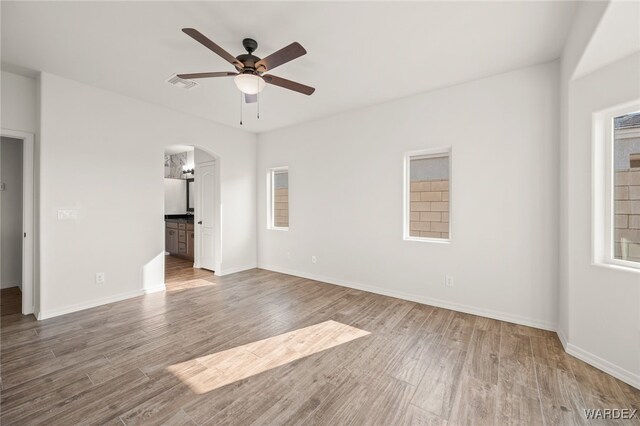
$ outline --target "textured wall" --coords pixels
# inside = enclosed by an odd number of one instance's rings
[[[614,153],[614,167],[616,171],[629,168],[630,164],[630,155],[636,153],[640,153],[640,137],[635,138],[621,139],[617,138]],[[636,128],[634,132],[640,132],[640,128]]]
[[[288,188],[276,188],[274,194],[275,198],[274,203],[274,226],[279,227],[289,227],[289,213],[288,208],[289,204],[288,197]]]
[[[640,114],[629,114],[622,117],[616,118],[614,149],[614,158],[615,184],[614,197],[615,202],[614,211],[615,215],[614,236],[614,257],[618,259],[640,262],[640,168],[636,167],[631,160],[640,154],[640,128],[637,124],[640,120]]]
[[[614,250],[615,258],[640,262],[640,169],[637,168],[624,171],[616,171],[615,178],[615,235]]]
[[[415,237],[438,238],[449,238],[449,180],[411,181],[410,206],[410,236]]]

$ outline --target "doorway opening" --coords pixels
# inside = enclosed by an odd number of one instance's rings
[[[34,310],[34,251],[33,247],[34,213],[33,207],[34,193],[34,166],[33,162],[34,134],[2,129],[0,136],[0,276],[0,288],[2,304],[0,308],[2,315],[32,314]]]
[[[174,145],[164,148],[164,179],[165,201],[164,205],[165,259],[165,286],[168,291],[184,288],[186,283],[213,276],[219,270],[221,249],[220,238],[220,212],[219,157],[195,146],[183,145]]]

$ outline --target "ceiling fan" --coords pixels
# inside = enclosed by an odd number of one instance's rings
[[[224,59],[235,67],[236,72],[211,72],[184,74],[176,75],[182,79],[193,79],[219,77],[233,77],[236,85],[240,91],[244,93],[245,102],[252,103],[257,101],[257,94],[263,90],[266,84],[270,84],[308,95],[314,94],[315,88],[276,76],[268,73],[275,68],[306,54],[306,50],[296,41],[262,59],[253,54],[259,45],[255,40],[248,38],[244,39],[242,43],[248,53],[235,57],[216,44],[194,28],[182,28],[183,32]]]

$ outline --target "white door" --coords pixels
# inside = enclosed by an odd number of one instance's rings
[[[196,175],[197,185],[199,189],[199,216],[197,220],[199,247],[199,267],[215,271],[215,240],[214,235],[215,213],[215,163],[207,163],[200,166]]]

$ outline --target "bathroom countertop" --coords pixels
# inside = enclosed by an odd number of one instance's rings
[[[189,223],[193,224],[194,223],[194,219],[193,215],[165,215],[165,222],[176,223]]]

